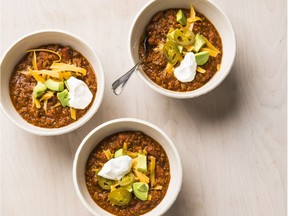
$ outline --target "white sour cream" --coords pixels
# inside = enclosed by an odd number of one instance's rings
[[[69,105],[74,108],[79,109],[84,109],[89,105],[92,100],[93,96],[87,85],[83,81],[76,78],[72,76],[67,81],[67,82],[69,89]]]
[[[111,159],[107,162],[104,165],[98,174],[98,175],[103,177],[107,179],[115,180],[119,180],[128,173],[129,173],[132,165],[132,158],[128,157],[130,156],[124,155],[126,156],[122,156],[115,158]]]
[[[177,79],[182,82],[190,82],[195,79],[197,64],[195,58],[195,56],[193,52],[187,52],[184,58],[181,62],[179,66],[174,70],[174,74]]]

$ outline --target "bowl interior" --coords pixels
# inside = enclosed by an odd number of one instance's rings
[[[195,0],[188,1],[184,0],[174,1],[176,0],[159,0],[148,2],[138,13],[130,31],[130,38],[129,42],[130,56],[134,65],[139,60],[138,53],[139,41],[152,17],[159,11],[171,8],[189,8],[191,2],[197,12],[198,11],[206,16],[214,25],[218,31],[222,40],[223,52],[221,68],[213,77],[210,81],[200,88],[189,92],[174,92],[163,88],[154,83],[139,67],[138,74],[143,81],[150,87],[158,92],[167,96],[178,98],[192,98],[208,92],[213,89],[222,82],[229,72],[234,61],[236,50],[236,41],[233,28],[228,18],[221,9],[209,1]]]
[[[97,110],[101,103],[104,91],[104,72],[100,61],[95,53],[85,42],[69,33],[57,31],[43,31],[37,32],[24,37],[17,42],[9,49],[1,62],[1,104],[4,111],[11,120],[17,125],[23,129],[34,134],[43,135],[56,135],[69,132],[79,127],[89,120]],[[93,104],[86,114],[82,118],[67,126],[55,129],[43,128],[37,127],[27,122],[18,114],[11,101],[9,93],[9,81],[15,66],[24,55],[27,50],[32,48],[36,48],[42,45],[51,44],[51,43],[55,44],[68,45],[79,52],[86,57],[93,67],[96,74],[97,84],[98,89]]]
[[[73,166],[73,178],[76,191],[80,199],[90,212],[96,215],[100,215],[107,216],[111,214],[100,208],[93,200],[90,196],[86,187],[85,178],[84,174],[87,160],[92,151],[102,139],[117,132],[126,131],[141,131],[160,143],[164,148],[169,159],[171,175],[171,178],[168,190],[166,195],[159,205],[151,211],[144,215],[147,216],[161,215],[168,210],[175,200],[180,190],[182,181],[182,168],[180,158],[175,147],[169,138],[157,127],[149,123],[140,120],[132,119],[118,119],[103,124],[91,131],[81,143],[76,153]]]

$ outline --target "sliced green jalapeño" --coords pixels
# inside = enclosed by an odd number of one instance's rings
[[[123,177],[120,181],[120,186],[125,187],[131,185],[133,182],[134,184],[135,179],[134,175],[131,173]]]
[[[195,34],[193,32],[186,28],[182,28],[180,29],[176,29],[174,35],[174,39],[176,43],[183,46],[187,46],[193,44],[195,40]]]
[[[177,45],[174,41],[167,41],[164,46],[163,48],[163,52],[165,57],[168,62],[174,65],[175,64],[178,62],[180,56],[179,49]]]
[[[119,187],[121,188],[116,189],[109,193],[108,198],[109,201],[113,204],[118,206],[122,206],[126,205],[131,201],[132,197],[131,193],[127,190],[123,188]]]
[[[97,177],[98,179],[98,183],[101,188],[105,190],[109,190],[111,189],[111,185],[115,182],[113,180],[107,179],[98,175]]]

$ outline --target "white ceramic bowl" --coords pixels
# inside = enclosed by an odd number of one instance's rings
[[[152,17],[158,12],[170,8],[190,8],[190,4],[192,3],[196,11],[198,11],[205,15],[214,25],[218,31],[222,39],[223,49],[223,53],[221,67],[220,71],[217,72],[210,81],[200,88],[189,92],[177,92],[168,90],[161,87],[155,83],[143,72],[141,68],[138,69],[138,75],[147,85],[159,93],[171,97],[183,99],[196,97],[204,94],[212,90],[220,84],[229,73],[234,61],[236,53],[236,40],[233,28],[228,18],[222,10],[212,2],[205,0],[150,0],[138,13],[132,25],[129,36],[129,43],[130,57],[134,65],[139,61],[138,53],[139,41]]]
[[[14,123],[21,128],[33,134],[47,136],[63,134],[74,130],[78,128],[88,121],[96,112],[101,104],[104,92],[104,74],[102,65],[96,53],[81,39],[70,33],[56,30],[42,30],[26,35],[13,44],[4,55],[1,61],[1,106],[3,111],[10,119]],[[24,55],[27,50],[32,48],[36,48],[42,45],[51,44],[51,43],[55,44],[68,45],[79,52],[86,57],[93,67],[96,74],[97,84],[97,92],[93,104],[84,116],[73,123],[63,127],[54,129],[37,127],[25,121],[18,113],[14,107],[10,98],[9,91],[9,84],[10,78],[15,66]]]
[[[154,125],[145,121],[131,118],[124,118],[120,119],[112,120],[97,127],[88,134],[81,143],[75,155],[73,166],[73,182],[78,196],[87,209],[93,214],[99,216],[110,216],[112,215],[97,205],[89,195],[85,182],[85,169],[88,157],[93,150],[101,140],[108,136],[121,131],[141,131],[161,144],[165,151],[169,159],[171,177],[169,186],[166,194],[163,200],[153,210],[143,215],[148,216],[156,216],[162,215],[169,209],[176,199],[180,190],[182,182],[182,168],[181,161],[176,148],[167,135],[160,129]]]

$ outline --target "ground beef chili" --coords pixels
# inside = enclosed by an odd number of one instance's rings
[[[23,71],[27,71],[29,67],[33,68],[32,64],[33,52],[29,52],[23,57],[15,67],[14,71],[10,80],[9,87],[11,100],[15,108],[22,117],[28,122],[36,126],[47,128],[57,128],[65,126],[74,122],[70,114],[70,108],[61,106],[53,107],[58,101],[56,94],[50,99],[48,101],[46,113],[44,110],[42,105],[40,109],[33,106],[32,97],[33,88],[37,83],[33,76],[30,76],[21,72]],[[39,48],[52,50],[60,54],[62,58],[61,63],[73,64],[78,67],[86,68],[86,75],[77,77],[86,83],[93,95],[93,101],[97,90],[96,76],[91,65],[88,61],[82,54],[68,46],[64,46],[57,44],[50,44],[39,47]],[[37,66],[39,70],[46,69],[48,70],[54,60],[58,60],[58,56],[52,53],[43,51],[39,51],[37,54]],[[91,102],[85,109],[77,109],[76,114],[77,119],[81,118],[90,108],[93,102]]]
[[[92,152],[89,157],[87,162],[85,175],[86,183],[89,193],[93,199],[100,207],[113,214],[120,216],[134,216],[141,215],[151,210],[161,202],[165,195],[170,181],[170,169],[168,157],[161,145],[150,137],[139,131],[125,131],[107,137],[102,140]],[[150,190],[148,195],[151,195],[151,200],[143,201],[139,200],[133,195],[132,200],[125,206],[121,206],[112,205],[108,200],[109,191],[104,190],[97,184],[97,174],[93,170],[101,168],[101,164],[107,162],[108,160],[103,150],[110,150],[114,154],[116,150],[121,149],[125,141],[127,144],[127,150],[133,152],[137,152],[141,149],[146,149],[148,160],[150,156],[156,157],[156,165],[155,169],[156,181],[156,185],[160,185],[164,188],[160,190]]]
[[[169,90],[182,92],[195,90],[207,83],[214,75],[217,71],[217,65],[221,63],[222,55],[222,42],[219,34],[211,22],[202,14],[196,11],[196,16],[200,17],[203,21],[198,21],[194,23],[193,31],[195,35],[199,33],[205,36],[221,53],[214,57],[210,57],[207,63],[200,67],[206,70],[206,73],[197,73],[193,81],[184,83],[177,80],[173,73],[166,73],[165,69],[167,62],[162,52],[155,52],[153,49],[157,46],[159,42],[166,43],[166,36],[170,28],[180,28],[181,26],[176,20],[176,15],[179,9],[169,9],[167,10],[161,11],[154,15],[147,27],[144,35],[148,35],[148,49],[141,65],[143,70],[150,79],[157,84],[162,87]],[[144,51],[143,41],[145,36],[140,39],[139,56],[143,57],[145,52]],[[189,9],[182,9],[187,18],[189,16]]]

